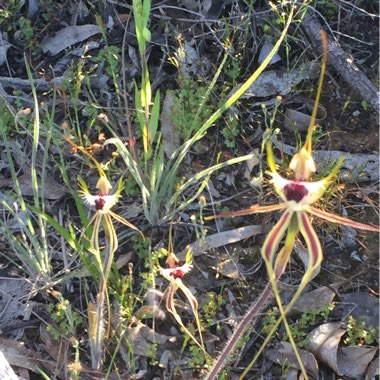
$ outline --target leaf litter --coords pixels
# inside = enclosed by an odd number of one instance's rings
[[[373,357],[377,353],[373,347],[340,347],[341,341],[346,329],[343,324],[333,325],[319,330],[310,336],[318,342],[311,346],[310,352],[302,350],[301,355],[308,364],[307,368],[314,377],[317,372],[311,352],[320,360],[342,375],[350,377],[350,373],[363,376],[368,365],[375,368]],[[87,49],[81,43],[90,39],[100,40],[100,28],[94,24],[67,26],[45,38],[40,45],[44,53],[47,53],[56,64],[57,72],[70,65],[73,50],[62,58],[63,50],[78,44],[78,59]],[[235,243],[244,245],[247,239],[258,239],[271,227],[266,220],[260,224],[255,224],[207,235],[205,239],[186,238],[187,247],[177,255],[182,261],[185,257],[187,250],[191,249],[196,260],[202,260],[202,255],[206,252]],[[245,97],[272,97],[280,94],[285,97],[297,91],[298,87],[320,72],[311,65],[310,70],[306,68],[296,69],[289,74],[283,68],[271,70],[263,74],[260,81],[250,88]],[[171,364],[170,354],[179,350],[178,346],[169,344],[171,334],[159,334],[144,323],[138,323],[127,332],[136,349],[136,354],[158,360],[167,371]],[[341,174],[341,179],[350,181],[356,172],[355,180],[376,182],[378,178],[378,158],[376,154],[354,154],[337,151],[320,151],[315,152],[320,171],[331,161],[345,155],[346,159],[344,170]],[[203,59],[213,63],[215,58],[207,50],[202,50],[201,45],[208,43],[189,37],[184,44],[185,54],[179,59],[183,75],[191,76],[200,74],[197,64]],[[168,104],[163,109],[161,114],[162,132],[165,152],[168,157],[179,147],[178,131],[170,120],[170,105],[173,101],[168,90],[166,94]],[[368,293],[344,293],[339,300],[349,307],[346,311],[358,312],[362,316],[378,308],[375,297],[368,298]],[[297,314],[305,312],[312,306],[312,300],[319,306],[335,298],[335,293],[326,286],[322,286],[317,289],[305,294],[297,305]],[[5,340],[2,347],[7,354],[9,362],[13,365],[24,366],[34,371],[39,361],[32,359],[28,362],[17,361],[14,356],[34,358],[34,353]],[[212,179],[215,189],[221,198],[226,196],[226,187],[234,188],[240,186],[240,172],[229,172]],[[236,277],[234,270],[240,256],[229,258],[217,257],[217,269],[224,276],[234,279],[241,278],[241,273]],[[45,198],[52,201],[60,200],[67,192],[65,187],[53,178],[48,177]],[[286,342],[279,342],[266,357],[277,362],[281,358],[280,363],[287,359],[293,362],[294,357]],[[223,2],[223,6],[215,12],[215,2],[210,1],[199,8],[205,16],[218,15],[230,2]],[[21,191],[24,197],[33,196],[30,177],[26,174],[19,177]],[[15,77],[0,81],[15,88],[30,89],[29,80]],[[50,91],[56,84],[60,86],[66,78],[58,78],[54,81],[36,78],[41,90]],[[13,59],[13,48],[0,44],[0,64],[5,62],[5,58]],[[128,75],[138,75],[138,59],[132,38],[128,46],[128,51],[135,51],[135,62]],[[244,174],[247,180],[251,173],[256,171],[261,157],[257,154],[258,159],[248,163],[248,167]],[[8,178],[0,178],[1,190],[12,188],[14,183]],[[126,212],[130,217],[138,217],[142,210],[136,202],[132,204],[137,206]],[[283,153],[292,152],[296,144],[280,142]],[[159,347],[158,355],[148,354],[150,345],[156,341]],[[103,81],[96,87],[103,90],[109,87],[106,83],[109,77],[100,72]],[[47,336],[43,340],[48,353],[55,343]],[[240,300],[232,288],[227,291],[234,296],[229,299]],[[330,349],[324,346],[324,337],[331,343]],[[54,353],[53,357],[59,365],[62,359]],[[373,323],[376,318],[376,313],[368,318]],[[111,29],[117,32],[118,24],[114,23]],[[95,55],[98,42],[94,42],[93,53]],[[109,98],[108,107],[112,102],[112,95],[108,94]],[[133,253],[128,253],[128,260],[133,257]],[[28,292],[27,289],[19,288],[20,292]],[[125,364],[130,364],[125,354]],[[350,295],[358,294],[357,300]],[[329,341],[329,330],[333,336]],[[325,352],[324,356],[319,354],[320,350]],[[87,21],[88,13],[82,19]],[[89,96],[84,102],[91,102]],[[9,354],[13,349],[16,355]],[[29,2],[29,7],[36,2]],[[197,12],[199,7],[191,10]],[[31,316],[21,315],[27,319]],[[48,64],[49,59],[43,56]],[[126,20],[131,16],[127,14]],[[68,24],[73,24],[71,19]],[[371,373],[376,373],[376,368]],[[55,363],[51,363],[53,369]]]

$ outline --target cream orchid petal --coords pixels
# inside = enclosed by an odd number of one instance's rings
[[[319,181],[313,182],[290,180],[284,178],[277,173],[271,173],[272,177],[272,183],[277,193],[284,201],[288,201],[292,209],[296,210],[300,210],[302,206],[312,204],[321,198],[327,189],[330,183],[330,179],[326,178]],[[294,204],[292,207],[291,202],[297,203],[300,207]]]
[[[192,268],[191,264],[186,263],[181,266],[179,266],[172,268],[160,268],[159,270],[161,275],[170,282],[174,281],[178,278],[182,278],[185,274],[189,273]]]
[[[119,196],[115,194],[111,195],[99,196],[100,198],[104,200],[104,205],[102,209],[103,212],[107,212],[108,211],[118,202]]]
[[[295,153],[288,167],[293,170],[295,177],[296,181],[304,181],[309,179],[310,175],[316,171],[315,163],[310,152],[303,146],[299,152]]]
[[[100,176],[100,177],[96,185],[96,188],[100,190],[103,195],[108,195],[110,190],[112,189],[112,186],[108,180],[105,176]]]
[[[98,196],[87,193],[83,193],[83,191],[80,195],[86,205],[91,207],[95,207],[95,203],[98,198]]]

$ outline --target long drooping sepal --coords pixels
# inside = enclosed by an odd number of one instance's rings
[[[297,216],[293,213],[289,222],[286,238],[284,245],[277,256],[274,267],[270,261],[265,261],[268,274],[273,293],[279,306],[280,316],[276,324],[276,328],[273,328],[267,336],[264,342],[261,344],[259,349],[256,354],[239,379],[243,379],[248,373],[252,367],[256,362],[271,339],[281,321],[284,321],[286,325],[286,313],[283,307],[280,294],[277,286],[277,282],[285,270],[294,247],[295,242],[298,232],[298,223]],[[292,345],[295,352],[296,345],[292,336],[289,337],[290,341]],[[300,366],[302,369],[302,362],[300,358],[299,361]]]
[[[275,277],[277,280],[281,277],[284,272],[289,261],[290,256],[293,250],[296,238],[299,230],[298,226],[298,222],[297,218],[295,214],[293,214],[289,224],[285,242],[282,248],[276,258],[274,268]]]
[[[293,214],[293,211],[285,210],[279,220],[276,224],[271,230],[268,234],[266,238],[261,251],[263,258],[268,265],[273,268],[273,259],[276,252],[279,244],[285,233],[288,227]]]
[[[306,212],[302,211],[297,213],[298,221],[298,225],[301,233],[304,238],[307,248],[309,255],[309,261],[308,266],[306,272],[304,276],[310,275],[319,267],[321,263],[323,258],[323,254],[319,239],[312,225]]]
[[[114,227],[112,221],[111,215],[105,214],[103,217],[103,227],[105,232],[106,246],[104,259],[103,266],[103,274],[105,283],[107,282],[108,278],[110,272],[114,257],[114,253],[115,253],[118,247],[118,240],[116,232]]]
[[[380,227],[366,224],[354,221],[348,218],[326,212],[326,211],[316,208],[312,206],[309,206],[304,209],[311,214],[318,217],[330,222],[344,225],[363,230],[371,231],[376,232],[380,232]]]
[[[203,351],[205,351],[204,346],[203,338],[202,334],[200,321],[198,313],[198,302],[196,298],[192,293],[188,287],[186,287],[180,279],[175,280],[178,282],[178,286],[184,294],[189,302],[196,321],[200,339],[200,343],[202,347]]]
[[[286,207],[286,203],[278,203],[280,204],[270,205],[261,206],[259,205],[253,205],[250,207],[246,209],[241,210],[222,213],[217,215],[213,215],[204,217],[205,220],[210,220],[220,218],[228,217],[241,216],[259,213],[264,213],[276,211],[283,209]]]
[[[102,216],[101,214],[97,212],[94,216],[93,219],[93,232],[91,238],[91,247],[94,251],[95,254],[98,254],[100,252],[99,243],[99,235],[100,227],[102,220]]]
[[[194,342],[196,344],[201,348],[204,353],[206,353],[205,349],[203,345],[203,339],[201,345],[191,332],[187,329],[177,311],[175,305],[174,297],[179,287],[183,292],[185,286],[180,279],[172,280],[168,288],[165,293],[166,301],[166,308],[173,316],[177,322],[185,332]],[[192,308],[194,307],[193,300],[189,301]],[[187,298],[188,298],[188,293],[184,292]],[[199,321],[197,318],[197,324]],[[187,291],[191,293],[190,290]],[[195,304],[197,305],[197,300]],[[193,295],[190,296],[194,297]]]
[[[128,227],[136,231],[140,234],[143,239],[145,239],[145,237],[141,231],[135,226],[119,215],[115,213],[112,211],[108,211],[111,216],[118,221]]]

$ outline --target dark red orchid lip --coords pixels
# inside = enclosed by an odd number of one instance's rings
[[[105,207],[104,206],[106,203],[105,199],[101,196],[99,196],[99,198],[95,200],[95,206],[96,210],[101,210]]]
[[[287,200],[290,201],[292,200],[298,203],[306,196],[307,196],[309,192],[305,186],[299,183],[295,182],[292,182],[287,184],[284,188],[284,194]]]

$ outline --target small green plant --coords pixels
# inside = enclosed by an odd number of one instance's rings
[[[202,110],[198,114],[196,121],[194,121],[194,115],[196,115],[200,106],[205,98],[208,90],[208,86],[203,84],[200,80],[196,80],[191,78],[184,78],[179,80],[179,89],[175,91],[175,100],[171,109],[173,122],[179,129],[182,137],[186,141],[193,135],[194,131],[198,130],[208,118],[215,110],[215,108],[211,103],[209,99],[202,108]]]
[[[361,105],[361,106],[363,109],[363,110],[367,111],[369,109],[369,105],[367,101],[366,100],[362,100]]]
[[[221,294],[217,294],[213,292],[209,292],[206,294],[206,298],[204,302],[202,307],[203,313],[203,318],[206,322],[208,324],[214,323],[213,322],[216,315],[220,310],[221,306],[225,304],[225,300]]]
[[[371,345],[376,341],[377,337],[377,333],[376,328],[367,326],[364,317],[359,318],[358,322],[351,314],[348,319],[347,330],[346,336],[343,342],[347,345]]]
[[[50,313],[52,319],[57,323],[58,332],[54,327],[50,325],[46,328],[50,333],[54,339],[58,340],[62,335],[69,338],[76,336],[78,328],[83,326],[84,321],[81,315],[77,311],[73,310],[72,306],[69,300],[64,298],[61,293],[55,291],[51,293],[57,299],[58,303],[56,304],[51,304],[48,306],[48,310]]]
[[[17,36],[19,41],[21,41],[26,47],[31,48],[32,46],[32,40],[34,33],[34,29],[30,20],[24,17],[20,17],[18,21],[19,26],[19,30]]]
[[[132,126],[127,114],[127,125],[130,132],[128,149],[118,137],[106,140],[105,145],[111,144],[115,145],[120,155],[140,189],[145,217],[150,224],[161,224],[169,221],[175,214],[184,209],[199,196],[206,186],[211,175],[221,168],[241,162],[251,158],[252,154],[232,159],[215,165],[195,175],[190,179],[182,183],[178,183],[178,174],[182,163],[187,154],[197,141],[201,139],[209,128],[230,108],[249,87],[265,68],[278,47],[278,43],[266,60],[259,67],[234,94],[229,97],[201,126],[195,130],[192,125],[188,127],[195,133],[177,149],[167,161],[165,159],[158,127],[159,112],[160,106],[159,102],[160,98],[158,91],[153,98],[149,77],[146,53],[146,45],[150,38],[148,26],[150,7],[150,1],[134,0],[133,8],[142,72],[141,87],[135,86],[135,99],[136,113],[141,132],[143,143],[143,157],[141,161],[135,146],[136,142]],[[206,102],[220,75],[228,56],[227,51],[209,86],[206,94],[193,119],[193,125],[197,121],[205,106]],[[195,187],[197,188],[188,197],[187,193]]]
[[[159,361],[156,359],[155,358],[157,355],[158,345],[157,343],[154,343],[147,345],[146,356],[150,358],[149,363],[154,366],[159,364]]]
[[[298,347],[302,348],[306,346],[308,342],[307,338],[306,338],[311,329],[315,326],[321,323],[325,323],[334,307],[334,304],[322,306],[320,309],[312,310],[302,313],[300,317],[296,321],[290,325],[290,329],[294,338],[295,342],[297,343]],[[263,326],[262,330],[265,335],[269,334],[273,327],[277,322],[279,314],[279,310],[275,306],[268,314],[263,321]],[[277,337],[284,342],[289,340],[286,333]]]
[[[198,368],[203,367],[207,359],[205,355],[204,351],[197,346],[193,344],[190,344],[189,349],[191,356],[188,362],[189,367],[192,368]]]
[[[225,145],[229,148],[234,148],[236,145],[236,138],[240,135],[241,131],[241,130],[238,117],[232,112],[225,117],[225,125],[222,129],[222,133],[224,140]]]

